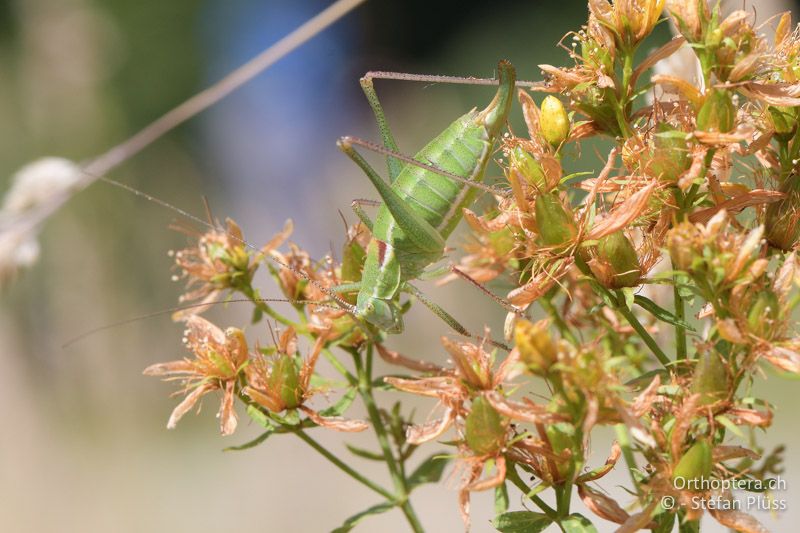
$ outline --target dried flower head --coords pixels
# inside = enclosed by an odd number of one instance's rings
[[[363,431],[369,427],[364,421],[347,419],[337,416],[327,416],[306,404],[319,391],[311,387],[311,378],[314,373],[316,363],[327,341],[326,335],[320,335],[315,342],[308,357],[301,362],[297,354],[297,340],[295,331],[290,328],[283,332],[271,356],[264,355],[254,356],[245,371],[247,383],[242,392],[259,405],[276,414],[295,409],[302,411],[317,425],[338,431],[351,432]]]
[[[168,429],[174,428],[180,418],[194,406],[201,397],[216,390],[222,391],[223,396],[218,416],[220,420],[220,427],[222,435],[230,435],[236,430],[237,418],[233,407],[238,376],[249,360],[248,346],[243,332],[235,328],[228,328],[225,332],[204,318],[197,316],[188,316],[185,320],[187,328],[184,339],[186,346],[194,354],[194,359],[185,359],[152,365],[143,370],[145,375],[156,376],[165,376],[169,380],[178,379],[183,383],[183,389],[176,394],[186,394],[185,399],[173,410],[167,425]]]

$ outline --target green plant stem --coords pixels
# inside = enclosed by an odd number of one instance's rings
[[[541,306],[549,315],[558,329],[562,336],[564,338],[574,345],[579,345],[579,341],[572,332],[569,327],[564,321],[560,314],[553,304],[551,298],[541,298],[539,302]]]
[[[678,284],[678,275],[673,275],[674,284],[673,289],[675,316],[680,322],[685,322],[685,306]],[[676,358],[678,360],[686,359],[687,355],[687,348],[686,329],[681,326],[675,326]]]
[[[615,429],[617,440],[622,450],[622,454],[628,468],[631,479],[637,493],[641,495],[641,490],[638,481],[633,473],[637,468],[637,467],[631,445],[630,437],[628,433],[627,428],[624,424],[616,424]]]
[[[597,282],[593,286],[600,291],[607,301],[613,304],[614,308],[620,313],[633,328],[656,357],[666,368],[671,362],[669,358],[658,345],[658,344],[639,321],[637,317],[628,309],[624,302],[620,303],[620,298],[619,294],[615,294],[603,287]],[[576,264],[583,274],[596,280],[588,266],[582,259],[576,256]]]
[[[551,520],[556,521],[558,517],[557,511],[551,507],[537,495],[531,494],[532,490],[529,486],[526,485],[517,472],[515,467],[512,463],[507,471],[506,479],[512,482],[522,493],[542,510]]]
[[[646,330],[635,315],[626,307],[624,303],[620,305],[618,299],[616,310],[620,313],[633,328],[656,357],[666,368],[671,362],[669,358],[663,351],[655,340]]]
[[[297,330],[297,324],[277,312],[264,302],[260,300],[254,288],[248,284],[238,289],[245,297],[249,299],[258,310],[266,314],[278,322],[284,325],[293,327]]]
[[[620,100],[621,106],[624,108],[628,103],[628,99],[632,88],[629,87],[633,73],[633,66],[635,50],[627,51],[623,54],[623,65],[622,70],[623,76]]]
[[[633,65],[634,51],[628,51],[623,54],[622,78],[622,84],[614,106],[615,114],[622,137],[626,139],[630,137],[632,133],[628,120],[626,111],[629,101],[629,96],[632,92],[630,87],[629,87],[633,72]]]
[[[366,407],[370,421],[381,449],[396,491],[394,499],[400,507],[414,532],[423,532],[424,530],[408,498],[408,491],[407,482],[398,463],[397,459],[392,451],[387,432],[379,410],[374,399],[372,385],[372,364],[373,346],[369,343],[366,353],[366,363],[362,365],[357,351],[352,352],[358,375],[359,393]]]
[[[374,491],[390,501],[396,501],[395,496],[375,483],[360,474],[326,449],[301,429],[294,429],[293,433],[345,473],[360,483]]]
[[[358,386],[358,381],[356,377],[348,371],[330,350],[329,348],[323,348],[322,353],[323,355],[329,362],[348,382],[352,386]]]

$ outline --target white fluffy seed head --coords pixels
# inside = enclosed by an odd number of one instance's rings
[[[45,157],[32,162],[19,169],[12,178],[12,185],[3,200],[2,210],[7,213],[19,213],[30,209],[46,202],[52,198],[75,189],[82,176],[82,171],[78,165],[68,159],[53,157]]]

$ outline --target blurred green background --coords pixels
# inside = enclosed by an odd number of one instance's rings
[[[182,357],[181,328],[164,315],[100,332],[64,350],[63,342],[92,328],[174,306],[182,287],[171,282],[168,250],[185,244],[183,236],[167,229],[176,214],[101,182],[73,198],[43,229],[41,260],[1,295],[0,312],[0,520],[5,531],[261,531],[323,531],[333,528],[349,515],[375,503],[373,497],[290,437],[271,439],[261,448],[239,453],[221,453],[223,447],[244,442],[259,432],[244,416],[234,437],[219,437],[212,397],[200,416],[187,415],[175,431],[165,430],[166,418],[177,400],[168,397],[173,387],[140,374],[148,364]],[[586,20],[586,4],[577,0],[390,2],[372,0],[218,105],[167,135],[110,175],[201,217],[206,195],[216,216],[236,218],[253,244],[263,243],[290,217],[296,224],[293,239],[319,257],[342,244],[343,228],[338,209],[353,221],[348,205],[353,198],[376,197],[366,180],[335,147],[335,138],[346,133],[376,140],[378,134],[356,79],[368,69],[491,77],[498,58],[511,59],[522,79],[538,79],[537,63],[565,64],[566,55],[555,43]],[[0,3],[0,185],[21,165],[44,155],[57,155],[80,161],[99,154],[219,78],[329,4],[314,0],[169,0],[7,0]],[[488,102],[492,88],[376,82],[401,149],[412,153],[465,110]],[[764,441],[789,444],[787,463],[790,494],[800,495],[800,468],[792,445],[800,429],[792,414],[794,384],[771,377],[760,391],[778,406],[774,427]],[[427,284],[428,294],[477,331],[486,323],[499,331],[504,312],[471,288],[458,283],[439,289]],[[392,339],[392,346],[418,357],[444,361],[437,337],[450,331],[423,308],[414,309],[406,327],[415,335]],[[415,493],[419,514],[430,531],[460,531],[453,480],[448,487],[428,486]],[[491,496],[473,496],[473,531],[490,530]],[[399,512],[368,519],[360,531],[405,531]],[[220,325],[247,325],[247,310],[233,306],[210,313]],[[775,531],[788,531],[800,508],[791,503],[779,522],[765,519]],[[600,158],[587,143],[575,170],[595,169]],[[600,432],[593,461],[603,462],[608,448],[608,435]],[[319,432],[319,439],[344,453],[339,436]],[[385,479],[382,465],[362,465],[374,478]],[[603,485],[618,496],[624,473]],[[761,21],[776,7],[757,1]],[[410,401],[424,417],[432,403]],[[265,326],[252,328],[251,338],[266,337]],[[652,45],[669,37],[662,26]],[[517,110],[512,124],[524,132]],[[353,439],[368,447],[369,434]],[[611,524],[598,520],[602,531],[614,530]]]

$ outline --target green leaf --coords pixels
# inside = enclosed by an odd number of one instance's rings
[[[274,427],[273,429],[269,429],[254,439],[246,443],[240,445],[227,447],[223,449],[224,452],[233,451],[240,451],[252,448],[262,443],[274,433]]]
[[[657,319],[670,324],[684,328],[689,331],[696,331],[691,325],[684,321],[678,319],[674,314],[659,306],[651,300],[641,295],[636,295],[634,298],[634,302],[657,318]]]
[[[590,520],[583,516],[577,513],[568,516],[568,517],[560,522],[561,527],[565,533],[597,533],[597,530]]]
[[[383,461],[386,459],[382,453],[373,452],[356,447],[346,443],[346,448],[352,453],[356,456],[371,460],[379,461]]]
[[[253,405],[249,405],[246,411],[249,417],[255,422],[265,428],[269,430],[274,430],[274,426],[267,415],[263,411],[257,407]]]
[[[297,409],[289,409],[285,411],[285,415],[280,415],[276,413],[271,413],[271,418],[276,421],[280,424],[287,426],[298,426],[301,422],[299,413]]]
[[[342,397],[333,405],[320,411],[319,414],[324,417],[331,417],[340,416],[348,409],[355,399],[357,392],[356,388],[353,387],[348,389]]]
[[[343,388],[348,387],[348,383],[342,380],[338,380],[329,378],[316,374],[312,374],[310,380],[310,384],[311,388],[316,389],[320,389],[327,390]]]
[[[256,324],[262,320],[263,316],[263,312],[261,308],[259,307],[254,307],[252,316],[251,320],[251,324]]]
[[[543,514],[529,511],[514,511],[504,513],[496,517],[492,523],[495,528],[502,533],[538,533],[543,531],[553,522],[550,518]]]
[[[500,515],[504,513],[508,510],[509,504],[509,498],[506,484],[505,482],[495,488],[494,500],[495,502],[495,515]]]
[[[637,391],[643,389],[651,383],[654,378],[659,374],[662,378],[662,383],[667,382],[669,377],[669,372],[665,369],[656,369],[644,373],[626,382],[625,385],[632,388]]]
[[[676,515],[674,513],[666,512],[662,512],[653,517],[657,527],[652,530],[653,533],[671,533],[673,530],[674,523]]]
[[[383,502],[358,513],[346,519],[344,523],[339,527],[333,530],[331,533],[346,533],[352,530],[352,528],[365,518],[371,515],[380,514],[388,511],[395,507],[395,504],[390,502]]]
[[[435,483],[439,481],[450,458],[444,457],[441,453],[430,456],[417,467],[408,479],[409,490],[426,483]]]
[[[718,422],[737,436],[743,439],[747,438],[740,428],[735,424],[728,418],[723,415],[719,415],[714,418]]]
[[[629,311],[632,311],[633,306],[635,298],[634,288],[630,287],[625,287],[620,289],[624,297],[624,301],[625,305]]]

